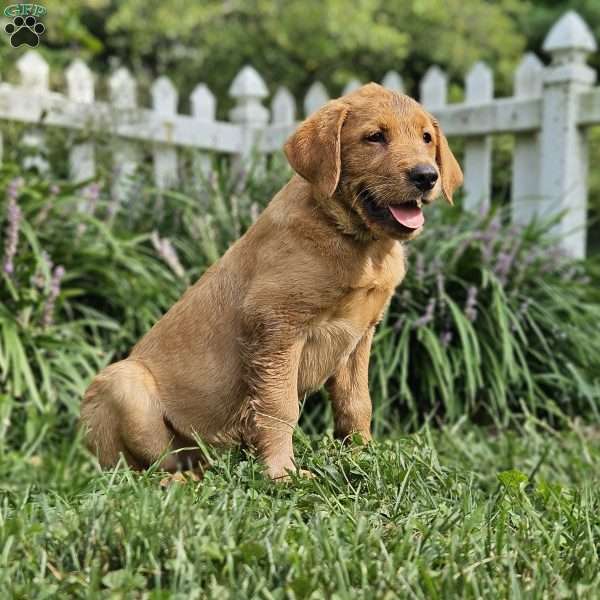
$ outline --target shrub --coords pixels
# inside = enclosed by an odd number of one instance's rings
[[[548,418],[559,416],[563,412],[597,414],[600,395],[600,295],[597,288],[598,274],[596,263],[571,261],[560,249],[550,231],[552,222],[539,222],[523,228],[504,224],[503,213],[482,216],[432,209],[425,233],[410,246],[408,275],[395,296],[384,323],[377,333],[372,365],[372,386],[376,397],[398,407],[414,423],[424,415],[434,413],[455,421],[463,415],[493,418],[496,423],[505,423],[512,412],[528,411]],[[382,416],[381,423],[388,423],[390,418]]]
[[[91,376],[108,362],[121,357],[198,276],[246,230],[289,173],[276,158],[270,168],[248,173],[242,183],[221,167],[200,191],[189,187],[161,193],[146,185],[143,177],[132,182],[128,197],[117,197],[108,179],[76,186],[21,173],[15,165],[6,162],[0,171],[0,225],[4,239],[0,318],[0,439],[14,447],[72,434],[80,398]],[[379,435],[401,421],[413,426],[432,414],[454,421],[465,415],[505,423],[512,413],[528,411],[554,420],[564,412],[596,415],[600,392],[600,298],[590,278],[598,279],[597,265],[591,261],[577,263],[562,255],[548,232],[550,223],[519,229],[501,224],[502,214],[479,217],[438,207],[428,210],[426,233],[409,246],[409,271],[376,335],[371,362],[371,387],[375,410],[374,429]],[[305,425],[320,429],[328,409],[308,403],[303,417]]]

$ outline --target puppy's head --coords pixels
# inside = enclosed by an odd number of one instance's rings
[[[454,190],[463,182],[462,172],[436,120],[415,101],[408,96],[390,91],[372,82],[339,99],[330,101],[303,122],[285,144],[284,151],[293,169],[312,184],[318,199],[331,203],[341,203],[346,211],[352,212],[357,222],[377,236],[383,235],[402,240],[414,238],[421,231],[424,223],[422,206],[429,203],[441,192],[450,204]]]

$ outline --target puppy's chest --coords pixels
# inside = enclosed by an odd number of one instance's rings
[[[392,259],[377,268],[371,265],[366,268],[334,307],[311,325],[307,330],[305,343],[300,364],[298,388],[302,392],[317,389],[345,363],[368,330],[379,322],[388,304],[394,289],[404,275],[404,262]]]

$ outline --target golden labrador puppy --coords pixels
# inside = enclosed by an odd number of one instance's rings
[[[183,296],[136,345],[128,358],[106,368],[94,379],[84,397],[81,413],[87,443],[105,467],[116,464],[121,453],[133,468],[145,468],[169,451],[194,445],[194,435],[215,446],[242,442],[253,448],[263,460],[270,478],[282,478],[295,467],[291,436],[299,418],[299,397],[326,384],[333,403],[336,436],[344,437],[356,432],[369,441],[371,413],[367,371],[373,332],[406,270],[402,242],[418,235],[424,224],[422,207],[442,192],[450,203],[454,189],[462,183],[462,173],[436,121],[415,100],[370,83],[356,91],[327,104],[303,122],[285,144],[285,153],[296,174],[271,202],[254,225]],[[160,465],[169,471],[200,460],[200,452],[167,454]]]

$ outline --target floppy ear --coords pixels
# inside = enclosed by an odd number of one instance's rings
[[[341,129],[348,112],[348,105],[338,101],[330,101],[299,125],[295,132],[288,139],[284,147],[285,154],[293,169],[316,188],[320,195],[331,198],[339,182],[341,167],[341,148],[340,139]]]
[[[453,206],[453,201],[452,197],[454,192],[463,182],[463,174],[459,164],[450,149],[447,140],[440,127],[437,121],[433,119],[434,126],[437,138],[436,155],[436,162],[440,171],[442,190],[444,196],[449,203]]]

